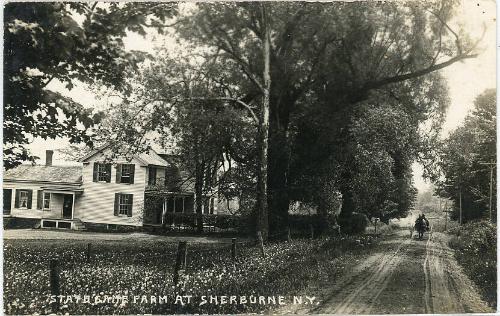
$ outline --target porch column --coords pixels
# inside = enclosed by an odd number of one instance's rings
[[[42,190],[42,204],[41,208],[42,212],[42,217],[43,219],[43,214],[45,202],[45,192],[46,191]]]
[[[166,214],[167,210],[167,198],[163,197],[162,210],[161,223],[163,226],[164,222],[165,214]]]
[[[176,214],[175,216],[176,210],[176,197],[174,196],[172,196],[173,204],[173,211],[172,209],[173,215],[173,224],[175,227],[175,222]]]
[[[73,195],[72,204],[72,220],[74,219],[75,207],[75,203],[76,195],[74,191],[72,194]]]

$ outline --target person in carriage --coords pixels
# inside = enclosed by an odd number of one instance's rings
[[[425,223],[426,229],[428,232],[430,229],[430,225],[428,220],[425,216],[425,214],[422,214],[422,218]]]
[[[424,214],[420,214],[416,221],[415,222],[415,229],[417,230],[418,234],[418,239],[422,239],[425,231],[429,229],[429,221],[426,219]]]

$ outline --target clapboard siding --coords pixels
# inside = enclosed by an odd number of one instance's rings
[[[144,203],[144,193],[147,180],[147,176],[146,167],[140,166],[138,162],[133,160],[129,162],[125,160],[117,160],[116,163],[126,163],[135,165],[134,184],[128,184],[116,183],[116,164],[111,167],[111,183],[93,182],[93,167],[95,162],[103,161],[103,156],[98,154],[83,165],[83,194],[76,202],[75,211],[75,217],[84,222],[142,226],[142,211]],[[131,218],[125,215],[115,216],[114,213],[115,193],[133,194],[133,205]]]
[[[60,203],[57,197],[54,200],[50,210],[37,210],[37,195],[39,190],[41,190],[40,185],[29,183],[3,182],[3,189],[12,189],[12,198],[11,203],[12,207],[11,212],[11,216],[15,217],[26,218],[62,218],[62,194],[60,197]],[[22,189],[32,190],[32,205],[31,209],[15,208],[15,202],[16,190],[24,190]],[[53,193],[53,198],[55,196]]]

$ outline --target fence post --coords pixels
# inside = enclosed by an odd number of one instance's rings
[[[309,224],[310,230],[310,238],[313,239],[314,239],[314,228],[312,224]]]
[[[259,231],[257,231],[257,234],[258,242],[261,252],[262,256],[265,257],[265,253],[263,240],[262,233]]]
[[[288,226],[287,233],[287,241],[290,242],[291,240],[291,232],[289,227]]]
[[[173,280],[175,285],[177,285],[179,280],[179,275],[181,272],[181,270],[185,269],[186,265],[187,257],[187,242],[185,241],[179,241],[178,246],[175,265],[174,268],[174,273]]]
[[[61,295],[60,294],[60,284],[59,267],[59,263],[57,259],[52,259],[49,261],[50,277],[50,294],[56,296],[56,302],[52,302],[52,311],[53,313],[57,313],[59,309],[59,299],[57,296]]]
[[[90,261],[91,255],[91,243],[88,243],[87,246],[86,257],[87,261]]]
[[[232,238],[231,253],[233,264],[236,260],[236,238]]]

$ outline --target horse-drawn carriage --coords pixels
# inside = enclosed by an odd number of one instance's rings
[[[411,228],[411,232],[410,237],[412,236],[414,230],[416,230],[418,233],[418,239],[421,240],[423,239],[424,234],[426,231],[430,231],[430,227],[431,229],[429,222],[425,217],[424,215],[420,215],[415,222],[414,226]]]

